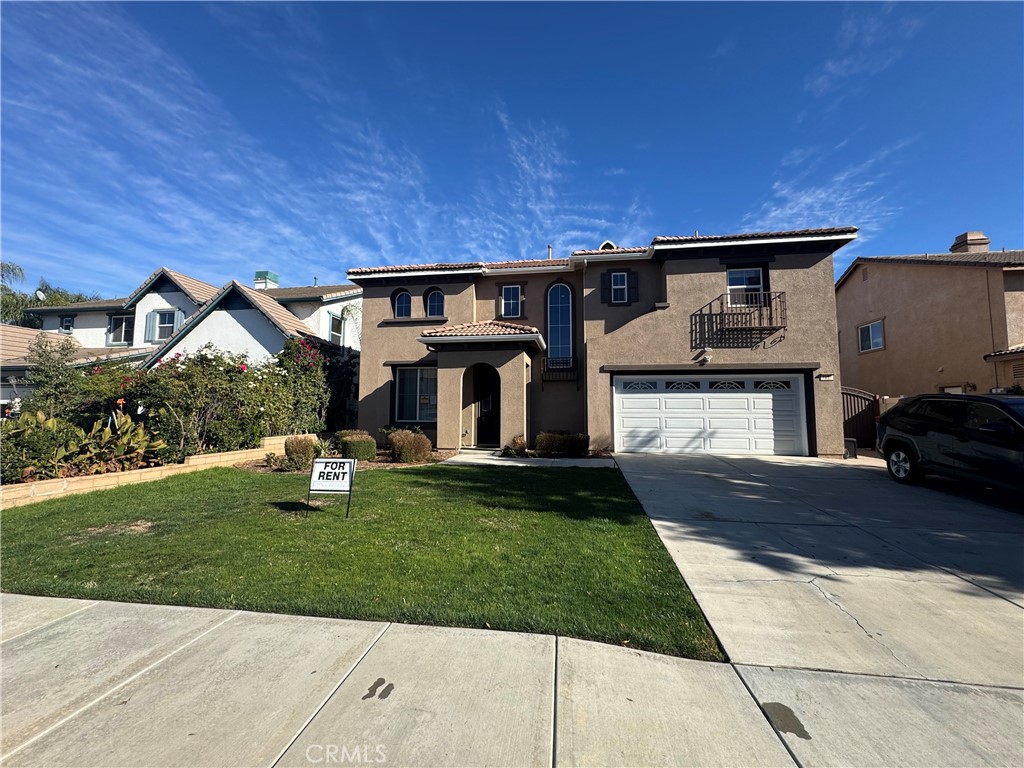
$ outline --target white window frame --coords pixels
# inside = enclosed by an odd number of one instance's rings
[[[885,334],[883,321],[881,319],[858,326],[858,349],[860,353],[870,352],[885,349]],[[868,329],[868,346],[864,347],[862,329]],[[876,346],[874,334],[870,329],[875,326],[878,326],[878,343]]]
[[[572,290],[566,283],[556,283],[548,289],[546,297],[547,305],[547,327],[548,355],[549,359],[572,359],[574,348],[573,309],[573,297]],[[556,355],[551,353],[554,349],[551,339],[552,336],[551,331],[553,325],[552,318],[551,304],[552,292],[564,288],[568,296],[568,354],[562,354]]]
[[[58,328],[58,332],[65,334],[72,334],[74,329],[74,321],[75,315],[63,315],[59,317]]]
[[[109,331],[107,335],[107,346],[130,346],[134,343],[135,321],[135,314],[125,313],[123,314],[114,314],[109,317]],[[121,320],[121,340],[115,340],[115,320]],[[125,329],[129,321],[131,324],[131,331],[129,338],[125,339]]]
[[[756,301],[753,305],[746,297],[751,294],[763,294],[765,283],[764,269],[760,267],[744,267],[740,268],[727,268],[727,283],[728,305],[734,307],[756,306]],[[758,274],[757,291],[749,290],[755,286],[743,282],[739,285],[731,285],[731,276],[743,273],[754,273]]]
[[[522,286],[517,285],[506,285],[502,287],[502,308],[501,317],[506,318],[520,318],[523,316],[522,307]],[[514,304],[515,312],[510,312],[509,309],[510,304]],[[514,292],[515,296],[513,299],[509,297],[509,292]]]
[[[343,315],[329,312],[328,340],[340,346],[344,346],[345,325],[345,319]],[[339,331],[336,333],[334,329],[334,323],[337,319],[339,326]],[[334,340],[337,335],[338,341]]]
[[[161,309],[156,311],[156,316],[154,326],[155,342],[165,341],[173,335],[176,329],[177,311],[174,309]],[[162,322],[164,315],[169,315],[171,319],[169,323]]]
[[[411,318],[412,314],[412,297],[410,291],[402,291],[394,296],[393,305],[394,318]],[[408,300],[408,314],[399,314],[399,301],[402,297],[406,297]]]
[[[434,318],[443,317],[445,316],[445,296],[443,292],[435,288],[428,293],[425,302],[425,316]],[[439,295],[441,298],[441,309],[440,313],[435,313],[431,311],[430,302],[435,295]]]
[[[611,304],[623,304],[628,303],[628,279],[629,277],[627,272],[612,272],[610,276],[611,292]],[[621,285],[617,282],[621,279]]]
[[[394,405],[395,423],[437,423],[437,367],[402,367],[395,370]],[[416,419],[400,418],[400,407],[401,383],[403,379],[402,373],[416,371]],[[432,395],[428,392],[424,394],[423,380],[425,372],[434,374],[425,378],[434,378],[434,391]],[[433,418],[424,418],[420,409],[424,407],[433,409]],[[427,397],[431,402],[425,404],[421,402],[423,397]]]

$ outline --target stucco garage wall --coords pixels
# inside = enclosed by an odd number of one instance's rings
[[[664,265],[665,298],[670,306],[666,309],[653,310],[654,302],[660,300],[654,287],[647,288],[655,295],[640,295],[634,318],[624,323],[613,314],[621,309],[600,303],[600,271],[588,269],[586,295],[588,361],[587,359],[588,425],[592,447],[612,446],[612,376],[599,370],[605,365],[692,365],[701,347],[691,340],[691,315],[727,290],[725,267],[715,258],[669,260]],[[819,363],[819,372],[834,374],[832,382],[815,380],[807,396],[813,399],[815,424],[812,428],[818,455],[843,455],[842,412],[831,255],[807,254],[779,256],[769,267],[771,292],[786,292],[789,327],[753,348],[712,348],[710,363],[699,370],[712,375],[720,364],[770,364]],[[644,279],[640,286],[657,286],[657,280]],[[659,269],[655,263],[647,268]]]

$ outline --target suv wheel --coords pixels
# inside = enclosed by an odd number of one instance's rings
[[[898,445],[887,452],[886,457],[886,465],[889,476],[896,481],[902,483],[908,483],[916,481],[920,475],[917,460],[909,449],[902,445]]]

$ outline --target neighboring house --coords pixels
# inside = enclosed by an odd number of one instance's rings
[[[33,387],[25,380],[31,364],[28,359],[32,343],[41,335],[49,333],[45,331],[0,323],[0,412],[6,417],[9,406],[17,400],[25,397],[33,391]],[[76,347],[74,359],[80,365],[92,364],[103,359],[138,359],[141,353],[137,350],[82,347],[79,341],[71,337]]]
[[[523,434],[531,444],[541,431],[560,430],[589,433],[592,447],[621,451],[841,455],[844,448],[831,254],[856,237],[856,227],[839,228],[717,236],[657,237],[646,247],[620,248],[606,242],[599,250],[574,252],[569,258],[529,261],[451,263],[350,269],[347,277],[363,289],[363,347],[360,360],[359,423],[373,434],[388,423],[421,427],[441,449],[502,445]]]
[[[317,338],[341,348],[357,350],[359,346],[361,290],[355,285],[339,285],[278,288],[276,273],[257,271],[254,289],[234,281],[220,288],[163,267],[152,274],[128,298],[85,302],[59,307],[46,307],[30,310],[41,317],[43,331],[70,335],[84,348],[109,352],[120,350],[138,357],[147,368],[168,355],[191,352],[208,343],[228,352],[245,353],[255,362],[279,353],[288,338]]]
[[[1024,250],[989,251],[989,239],[980,232],[967,232],[956,237],[949,253],[857,258],[836,282],[836,301],[840,338],[842,384],[888,397],[935,392],[993,392],[1024,383]]]

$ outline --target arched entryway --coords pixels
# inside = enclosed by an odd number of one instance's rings
[[[466,369],[463,379],[463,389],[465,400],[464,418],[471,420],[466,431],[466,445],[474,445],[478,447],[496,447],[500,445],[500,407],[501,397],[499,372],[492,366],[485,363],[477,363]]]

